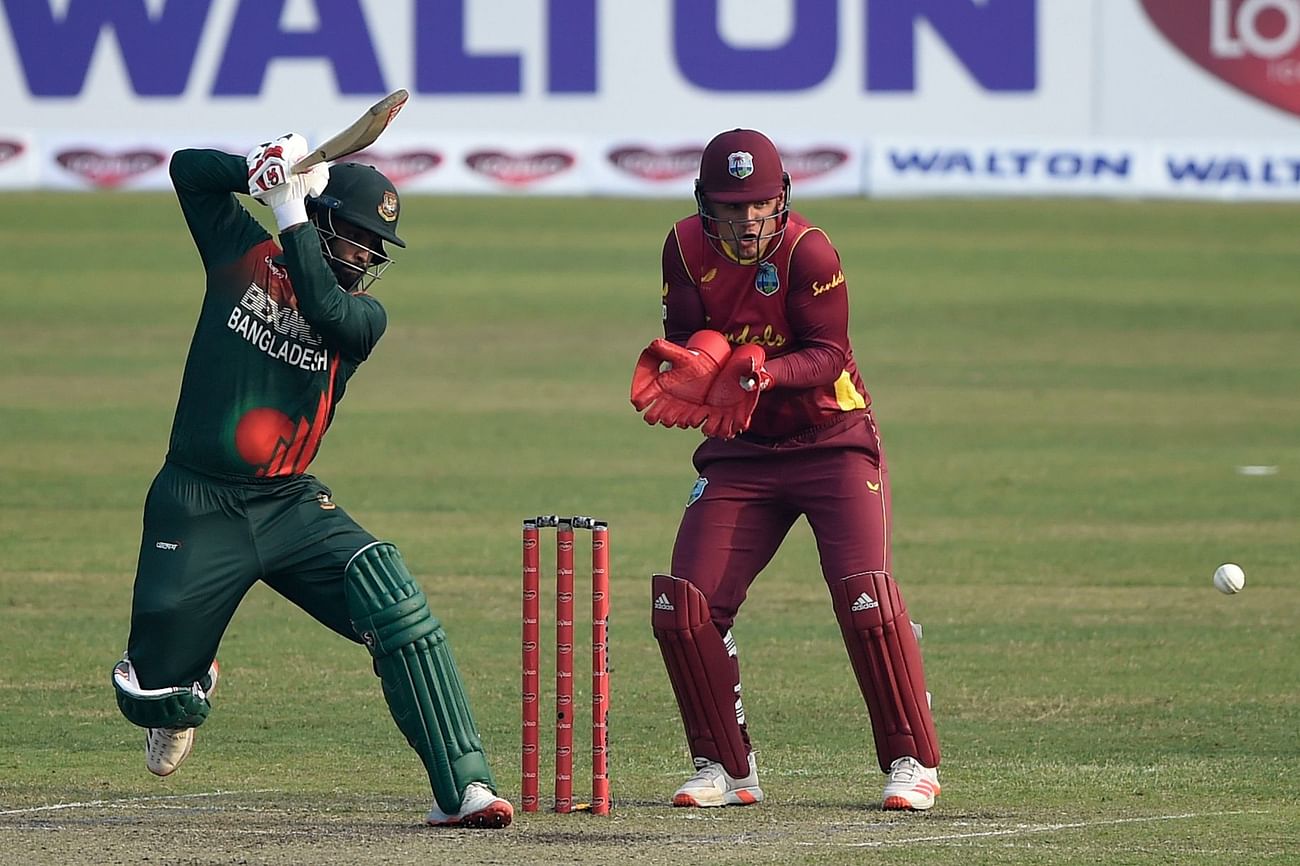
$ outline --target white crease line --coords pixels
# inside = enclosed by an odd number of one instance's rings
[[[214,791],[205,793],[125,798],[113,800],[97,800],[56,804],[8,810],[0,810],[0,816],[26,814],[47,811],[56,811],[77,808],[124,805],[123,804],[218,797],[248,794],[274,793],[277,789],[261,789],[248,791]]]
[[[1181,820],[1205,817],[1215,817],[1248,814],[1266,814],[1266,812],[1241,810],[1237,811],[1206,813],[1193,813],[1056,824],[1033,826],[1024,826],[1008,829],[891,840],[875,840],[867,842],[839,843],[837,847],[879,847],[950,841],[987,837],[1000,837],[1102,826],[1146,822]],[[826,842],[800,842],[801,845],[820,846]]]

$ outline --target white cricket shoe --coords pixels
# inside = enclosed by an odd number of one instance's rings
[[[900,810],[923,811],[933,807],[940,792],[937,769],[925,767],[912,757],[900,757],[891,764],[888,781],[883,789],[882,808],[886,810]]]
[[[148,728],[146,734],[146,764],[148,771],[163,778],[173,773],[189,755],[193,748],[195,733],[194,728]],[[208,673],[209,683],[206,690],[206,695],[211,695],[215,688],[219,675],[219,663],[214,659]]]
[[[149,771],[157,776],[164,777],[173,773],[188,756],[192,750],[194,741],[194,728],[148,728],[146,735],[146,765]]]
[[[425,821],[427,825],[443,827],[461,827],[481,829],[500,829],[509,825],[513,817],[513,808],[507,800],[497,796],[482,782],[472,782],[464,790],[460,810],[453,814],[444,813],[436,802],[426,816]]]
[[[755,756],[752,752],[749,756],[749,774],[741,778],[731,777],[720,763],[698,757],[694,758],[696,773],[677,790],[672,799],[672,806],[701,808],[756,804],[763,800],[763,793],[758,784]]]

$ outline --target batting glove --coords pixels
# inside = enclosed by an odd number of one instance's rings
[[[305,201],[306,196],[318,196],[324,191],[329,179],[328,165],[320,164],[301,174],[292,174],[292,166],[309,153],[309,147],[304,137],[296,133],[291,133],[252,149],[247,156],[249,191],[251,196],[272,208],[277,224],[281,231],[307,220]]]

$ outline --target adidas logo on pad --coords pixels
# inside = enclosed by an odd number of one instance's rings
[[[673,611],[676,610],[665,593],[661,593],[654,601],[654,607],[656,610]]]
[[[865,591],[855,601],[850,609],[854,612],[859,612],[880,607],[879,603],[868,595]]]

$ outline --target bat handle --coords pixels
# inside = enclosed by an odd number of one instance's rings
[[[301,174],[306,172],[317,165],[325,161],[323,152],[316,150],[294,163],[291,169],[291,173],[295,175]]]

